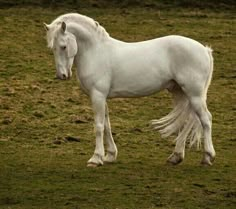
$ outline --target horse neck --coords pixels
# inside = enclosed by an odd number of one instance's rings
[[[90,30],[87,28],[83,26],[76,23],[69,23],[68,26],[68,31],[72,33],[76,37],[77,41],[78,48],[80,53],[83,53],[83,51],[91,50],[93,48],[97,46],[103,42],[105,37],[101,36],[101,34],[100,34],[95,31]]]

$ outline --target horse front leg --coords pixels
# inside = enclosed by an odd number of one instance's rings
[[[106,100],[105,96],[101,93],[97,91],[94,91],[91,95],[91,97],[92,105],[95,116],[95,127],[96,139],[96,143],[95,150],[93,155],[89,160],[87,164],[88,167],[96,167],[102,165],[103,165],[104,153],[105,155],[104,148],[103,137],[104,133],[105,119],[105,108]]]
[[[107,104],[106,103],[105,120],[105,136],[106,144],[107,148],[106,153],[104,160],[105,163],[111,163],[115,161],[116,161],[117,156],[118,152],[117,148],[112,135],[110,122],[109,117],[109,112]]]

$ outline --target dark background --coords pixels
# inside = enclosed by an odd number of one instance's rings
[[[209,0],[205,1],[201,0],[148,0],[144,1],[140,0],[0,0],[0,7],[24,6],[32,6],[55,7],[59,6],[72,7],[102,7],[100,8],[109,7],[157,7],[161,8],[162,7],[166,8],[170,7],[189,7],[198,8],[205,9],[203,8],[222,9],[231,9],[236,10],[236,0]]]

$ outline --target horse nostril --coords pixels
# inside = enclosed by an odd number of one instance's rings
[[[62,74],[62,77],[65,81],[66,79],[67,78],[65,74]]]

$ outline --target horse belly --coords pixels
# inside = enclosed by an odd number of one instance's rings
[[[156,70],[157,69],[147,69],[147,70],[132,72],[123,72],[123,74],[116,76],[111,85],[109,96],[110,98],[115,97],[138,97],[147,96],[157,92],[165,88],[169,80],[169,76],[160,75]]]

